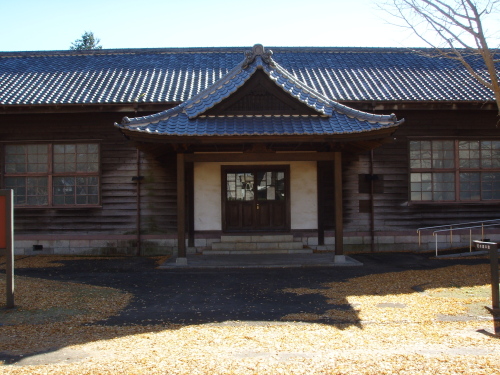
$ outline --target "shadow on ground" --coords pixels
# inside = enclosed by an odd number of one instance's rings
[[[292,314],[316,315],[323,317],[313,322],[333,325],[342,330],[352,325],[362,327],[358,312],[349,303],[345,294],[337,296],[335,305],[328,303],[327,298],[318,293],[301,295],[283,291],[300,288],[321,290],[328,283],[342,283],[361,276],[405,271],[434,269],[459,264],[473,265],[488,262],[484,259],[435,260],[425,255],[408,253],[358,254],[352,257],[364,263],[364,267],[331,268],[231,269],[191,270],[158,270],[154,259],[138,257],[105,259],[87,258],[57,261],[64,267],[24,268],[16,270],[16,275],[37,278],[115,288],[133,295],[131,302],[118,315],[84,326],[76,327],[60,327],[58,341],[38,342],[25,348],[22,353],[9,351],[4,342],[0,354],[0,361],[13,364],[26,357],[57,350],[64,347],[96,340],[103,340],[136,333],[176,329],[186,325],[242,321],[249,322],[283,322],[283,317]],[[343,318],[339,320],[324,318],[326,312],[333,309],[343,310]],[[1,326],[2,311],[0,311],[0,329],[12,334],[16,327],[7,325]],[[43,322],[38,321],[41,332],[44,326]],[[32,331],[39,331],[35,323]]]

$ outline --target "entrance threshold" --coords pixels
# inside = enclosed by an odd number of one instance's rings
[[[332,253],[324,254],[252,254],[230,255],[214,255],[188,254],[186,264],[180,264],[176,262],[176,258],[171,258],[157,268],[175,270],[184,269],[209,269],[232,268],[238,269],[247,268],[258,268],[262,269],[275,268],[295,268],[318,267],[343,267],[362,266],[362,263],[348,256],[335,259]]]

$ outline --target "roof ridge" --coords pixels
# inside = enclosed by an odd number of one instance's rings
[[[144,48],[117,48],[93,50],[46,50],[24,51],[0,51],[0,57],[59,56],[92,56],[122,54],[137,54],[150,53],[154,54],[185,53],[244,53],[247,47],[239,46],[231,47],[166,47]],[[276,53],[295,52],[299,53],[312,52],[345,52],[352,51],[356,53],[364,52],[368,53],[373,52],[395,53],[419,51],[428,51],[434,49],[423,47],[354,47],[320,46],[316,47],[306,46],[276,46],[267,48]]]

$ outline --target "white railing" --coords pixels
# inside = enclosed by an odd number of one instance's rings
[[[438,256],[438,234],[444,232],[449,232],[450,248],[453,248],[453,232],[458,231],[469,230],[469,251],[472,252],[472,230],[474,229],[481,228],[481,240],[484,240],[484,228],[494,226],[500,226],[500,219],[495,219],[493,220],[488,220],[471,222],[452,224],[418,228],[417,230],[419,241],[419,249],[421,246],[421,238],[422,232],[427,231],[432,231],[432,234],[435,238],[435,248],[436,256]]]

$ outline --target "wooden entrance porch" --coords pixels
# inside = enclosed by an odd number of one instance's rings
[[[194,163],[263,164],[279,164],[285,165],[295,162],[316,162],[316,170],[321,163],[333,164],[333,193],[332,206],[335,234],[335,255],[343,258],[342,157],[348,153],[353,154],[373,149],[390,137],[401,123],[394,115],[376,115],[356,110],[334,101],[312,88],[274,61],[272,51],[267,50],[261,45],[255,45],[251,51],[244,52],[243,60],[225,75],[208,87],[174,107],[152,115],[134,118],[124,118],[121,124],[115,124],[126,137],[160,153],[175,151],[176,155],[177,179],[177,217],[178,263],[186,262],[186,238],[191,245],[194,241]],[[261,202],[253,198],[246,203],[229,204],[223,215],[229,216],[222,227],[226,232],[232,230],[290,230],[288,205],[269,198],[266,191],[266,198]],[[324,230],[318,210],[318,239],[320,243],[324,237]],[[281,169],[274,178],[285,180],[286,169]],[[254,186],[247,185],[248,193],[259,194]],[[265,186],[270,194],[273,183]],[[255,176],[247,184],[256,184]],[[282,190],[284,201],[289,196]],[[291,196],[291,200],[303,201],[299,198]],[[318,192],[321,187],[319,183],[315,188]],[[239,177],[243,171],[236,170]],[[249,175],[260,173],[249,171]]]
[[[186,238],[189,245],[194,244],[194,203],[193,194],[194,190],[192,172],[192,163],[201,162],[239,162],[244,163],[269,162],[313,161],[318,162],[333,161],[334,198],[335,244],[335,255],[343,256],[343,221],[342,198],[342,152],[336,152],[306,152],[296,153],[292,152],[270,153],[227,153],[221,154],[215,153],[197,154],[193,153],[189,154],[180,152],[177,153],[177,184],[178,204],[177,208],[178,230],[178,259],[181,264],[186,258]],[[324,231],[323,226],[319,226],[318,238],[324,238]],[[318,218],[319,223],[322,218]]]

